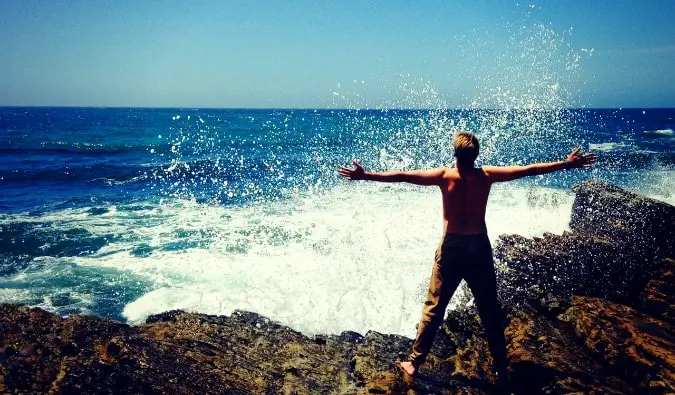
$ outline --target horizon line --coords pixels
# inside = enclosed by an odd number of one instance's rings
[[[0,108],[51,108],[74,109],[168,109],[175,110],[232,110],[265,111],[275,110],[286,111],[460,111],[477,110],[500,111],[548,111],[571,110],[660,110],[675,109],[675,107],[571,107],[549,108],[500,108],[478,107],[457,107],[435,108],[412,107],[408,108],[346,108],[306,107],[203,107],[181,106],[159,106],[155,107],[141,106],[102,106],[80,105],[0,105]]]

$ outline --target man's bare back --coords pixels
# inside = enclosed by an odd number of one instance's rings
[[[445,233],[464,234],[478,234],[487,233],[485,218],[486,207],[491,185],[488,175],[480,168],[473,168],[461,171],[457,168],[447,168],[442,176],[444,181],[440,186],[443,204],[443,227]]]

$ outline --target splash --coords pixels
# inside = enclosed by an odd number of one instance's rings
[[[453,161],[450,145],[453,133],[459,129],[478,133],[481,144],[480,161],[489,164],[520,164],[543,159],[553,150],[561,149],[560,155],[577,145],[586,146],[587,142],[581,133],[573,133],[583,121],[578,113],[569,109],[585,106],[578,99],[584,84],[581,74],[583,59],[592,56],[592,50],[573,48],[573,28],[558,32],[548,25],[537,20],[537,9],[528,7],[523,10],[522,20],[497,26],[488,31],[473,31],[468,35],[456,37],[451,47],[457,56],[447,73],[462,76],[462,86],[457,90],[466,93],[460,99],[449,92],[444,95],[432,79],[405,73],[398,74],[396,78],[386,77],[376,78],[372,83],[355,80],[353,84],[341,84],[333,92],[333,107],[355,109],[356,113],[347,115],[352,128],[365,130],[359,138],[361,146],[368,148],[358,153],[371,158],[371,162],[380,168],[407,169],[446,166]],[[399,118],[397,122],[380,125],[369,123],[361,113],[364,109],[375,108],[391,118]],[[426,109],[415,113],[400,114],[396,110],[403,108]],[[387,92],[388,99],[369,96],[367,92]],[[458,108],[449,109],[448,102],[461,103]],[[377,85],[369,91],[367,85]]]

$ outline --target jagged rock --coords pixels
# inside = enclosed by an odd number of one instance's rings
[[[508,304],[524,303],[538,311],[557,315],[569,306],[569,298],[572,294],[601,297],[624,303],[634,303],[658,266],[659,258],[673,256],[675,241],[675,207],[664,203],[629,192],[612,185],[591,180],[575,187],[576,194],[570,226],[574,231],[556,235],[548,233],[530,240],[518,235],[502,235],[495,247],[494,257],[510,269],[503,273],[500,293]]]
[[[207,365],[193,363],[185,356],[176,350],[142,336],[139,330],[120,323],[95,317],[75,316],[65,319],[41,310],[0,304],[0,393],[45,393],[49,391],[56,393],[206,393],[247,393],[239,388],[231,386]]]
[[[346,340],[344,336],[309,337],[254,313],[235,311],[230,317],[172,312],[150,317],[147,324],[140,327],[145,335],[181,352],[197,364],[208,365],[214,370],[222,372],[223,378],[230,386],[256,393],[291,393],[295,391],[316,393],[353,391],[360,383],[354,376],[354,370],[350,363],[361,340]]]
[[[665,394],[675,392],[675,332],[670,324],[647,315],[627,306],[596,298],[584,297],[575,297],[572,308],[565,314],[565,319],[572,323],[588,350],[601,359],[615,372],[619,373],[639,393]]]
[[[570,226],[573,230],[586,232],[607,238],[615,242],[621,242],[635,250],[639,250],[650,262],[655,259],[675,256],[675,207],[666,203],[637,194],[607,183],[596,181],[586,181],[572,188],[576,194],[573,205]]]
[[[672,325],[675,325],[675,260],[666,258],[657,264],[657,269],[641,295],[639,301],[639,305],[641,310],[655,317],[668,322]]]
[[[522,312],[515,312],[510,318],[510,323],[505,332],[509,344],[508,348],[514,386],[517,393],[571,393],[622,394],[627,386],[620,378],[613,377],[610,372],[595,364],[592,358],[575,339],[570,328],[560,322]]]
[[[553,315],[562,311],[566,308],[564,300],[556,300],[563,305],[556,309],[543,299],[556,299],[555,295],[567,298],[573,294],[579,294],[597,296],[619,301],[634,300],[640,293],[652,271],[652,260],[636,254],[635,250],[626,248],[622,245],[605,238],[584,232],[576,232],[559,235],[547,234],[540,238],[524,240],[516,236],[502,236],[499,243],[495,248],[495,256],[516,273],[507,274],[507,279],[500,282],[508,288],[502,290],[501,294],[523,301],[533,298],[545,306],[551,308]]]
[[[370,331],[364,336],[347,330],[339,335],[307,336],[252,312],[236,311],[228,317],[172,311],[150,316],[145,324],[134,327],[97,317],[73,316],[64,319],[38,309],[0,304],[0,393],[91,393],[366,394],[490,394],[498,390],[484,333],[473,307],[448,312],[428,359],[413,382],[403,379],[393,362],[407,358],[413,339]],[[673,258],[673,207],[595,181],[578,185],[571,227],[573,231],[531,239],[516,235],[502,236],[495,246],[513,390],[518,394],[582,393],[586,394],[675,393],[675,262]]]

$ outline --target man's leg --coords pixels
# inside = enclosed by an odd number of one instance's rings
[[[454,256],[458,251],[452,247],[452,243],[444,243],[439,249],[436,254],[436,260],[433,267],[427,297],[423,307],[422,317],[418,327],[417,333],[412,352],[409,357],[409,361],[415,369],[421,365],[425,360],[429,352],[438,329],[442,323],[444,318],[446,308],[450,300],[462,278],[457,266],[454,263],[458,257]]]
[[[486,235],[483,240],[474,240],[469,248],[470,255],[466,258],[472,262],[467,262],[466,280],[472,292],[487,339],[490,351],[493,358],[495,370],[501,375],[506,373],[508,364],[504,331],[502,311],[497,298],[497,288],[495,270],[489,240]]]

